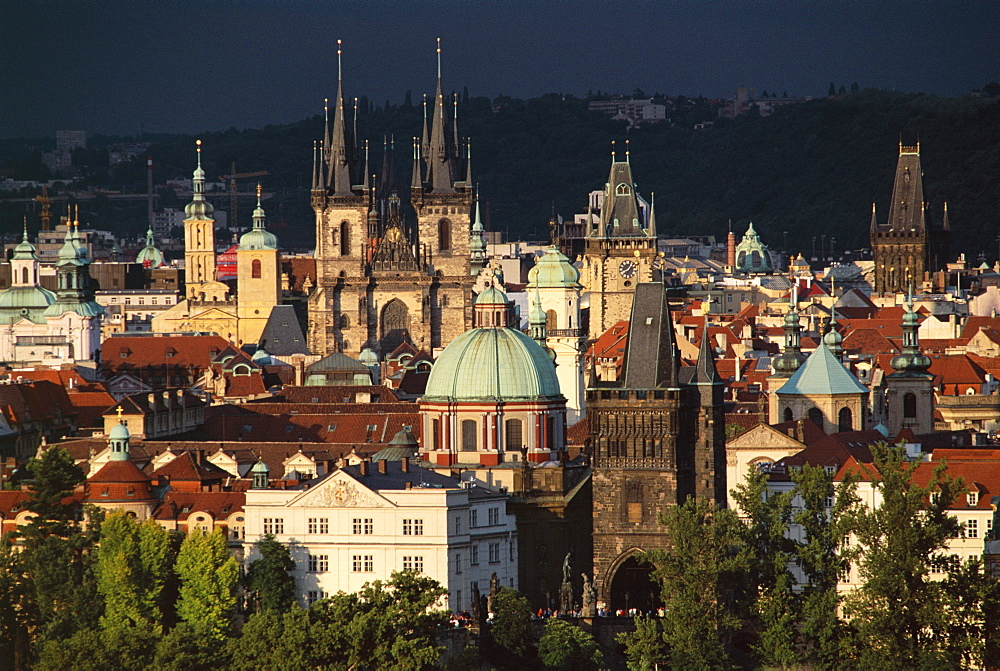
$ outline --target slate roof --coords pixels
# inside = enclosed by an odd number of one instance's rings
[[[867,389],[839,362],[826,345],[817,347],[801,366],[778,391],[779,394],[797,394],[834,395],[867,393]]]
[[[295,354],[310,354],[306,344],[306,339],[303,333],[293,306],[289,305],[275,305],[272,310],[258,342],[259,346],[273,356],[287,356]]]
[[[433,488],[460,488],[460,482],[455,478],[443,475],[431,470],[423,468],[411,461],[409,465],[410,472],[403,472],[401,461],[386,461],[386,474],[379,472],[378,466],[375,462],[368,465],[368,475],[360,475],[361,465],[347,466],[340,469],[357,480],[365,486],[375,491],[384,490],[404,490],[408,481],[414,489],[422,485]]]
[[[359,361],[339,352],[334,352],[307,367],[307,373],[336,372],[350,371],[357,372],[370,373],[368,367],[361,363]]]

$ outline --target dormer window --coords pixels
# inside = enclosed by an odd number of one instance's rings
[[[978,506],[979,494],[978,490],[973,490],[967,493],[967,501],[969,507],[974,507]]]
[[[626,183],[622,183],[617,186],[616,191],[616,195],[621,196],[626,196],[630,195],[631,191],[630,187]]]

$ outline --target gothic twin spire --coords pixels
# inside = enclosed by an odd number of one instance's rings
[[[458,101],[456,97],[452,102],[453,111],[447,112],[448,104],[444,97],[441,73],[441,46],[438,38],[437,47],[437,79],[432,120],[428,121],[426,99],[424,103],[423,135],[419,143],[414,141],[414,173],[411,188],[429,188],[432,193],[452,193],[463,187],[470,188],[470,149],[467,141],[463,151],[457,128]],[[331,128],[329,109],[325,104],[324,136],[320,147],[314,147],[313,190],[325,190],[334,196],[360,195],[370,191],[369,170],[367,150],[359,145],[357,134],[358,102],[355,98],[353,133],[349,137],[343,89],[342,54],[342,41],[338,39],[338,81]],[[383,174],[383,184],[387,178]]]

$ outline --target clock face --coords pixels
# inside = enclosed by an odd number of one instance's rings
[[[620,263],[618,270],[620,275],[626,279],[631,279],[636,275],[637,267],[635,261],[628,259]]]

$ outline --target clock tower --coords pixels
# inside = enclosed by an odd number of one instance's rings
[[[595,193],[591,200],[583,265],[582,279],[590,295],[589,338],[594,340],[619,321],[628,320],[636,284],[653,281],[653,264],[657,251],[654,207],[636,194],[629,159],[629,152],[626,148],[625,161],[619,161],[616,153],[612,151],[612,162],[608,180],[602,193]],[[595,204],[600,216],[592,216]]]

